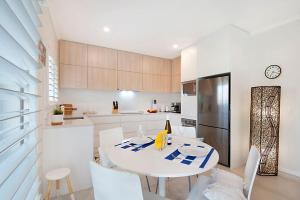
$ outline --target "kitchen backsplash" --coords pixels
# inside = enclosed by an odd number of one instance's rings
[[[144,111],[151,107],[151,103],[153,99],[157,100],[158,107],[161,105],[165,105],[170,107],[171,102],[180,102],[180,93],[147,93],[143,92],[123,91],[105,91],[91,90],[69,89],[61,89],[59,95],[60,103],[71,103],[78,108],[78,112],[96,112],[107,113],[111,112],[112,108],[112,101],[119,101],[119,111],[129,111],[142,110]]]

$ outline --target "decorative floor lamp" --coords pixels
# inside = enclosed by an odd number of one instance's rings
[[[257,87],[251,87],[251,104],[250,127],[250,145],[253,145],[257,147],[261,154],[261,159],[257,174],[260,175],[270,176],[274,176],[278,175],[278,163],[279,141],[279,134],[280,112],[280,104],[281,86],[261,86]]]

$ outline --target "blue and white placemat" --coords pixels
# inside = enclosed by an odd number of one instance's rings
[[[152,145],[153,143],[154,145],[154,140],[151,140],[153,141],[143,144],[139,144],[131,143],[130,141],[126,141],[119,144],[115,145],[115,147],[121,148],[125,150],[130,150],[134,152],[137,152],[141,150],[142,149],[147,148],[147,147]]]
[[[165,157],[165,159],[183,164],[188,165],[195,165],[199,167],[200,168],[204,168],[209,160],[214,150],[214,148],[209,147],[210,149],[207,155],[203,157],[189,156],[191,155],[185,156],[187,155],[183,155],[179,152],[178,148],[170,154]],[[201,146],[197,146],[196,147],[202,148],[206,148],[208,147]],[[182,146],[191,146],[191,144],[185,144]]]

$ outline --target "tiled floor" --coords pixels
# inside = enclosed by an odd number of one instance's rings
[[[257,176],[256,178],[252,195],[252,200],[300,200],[300,180],[297,178],[290,177],[286,175],[283,176],[271,177],[261,176]],[[185,178],[170,178],[167,182],[167,197],[174,200],[182,200],[186,198],[188,193],[188,180],[185,176]],[[81,191],[76,193],[76,200],[93,200],[93,193],[92,189]],[[156,178],[150,178],[151,191],[155,191],[156,182]],[[143,189],[147,190],[146,181],[144,176],[141,176],[141,178]],[[239,169],[237,170],[233,170],[235,173],[241,175],[243,170]],[[68,195],[59,199],[66,200],[70,199]],[[192,179],[192,183],[196,181],[195,175]]]

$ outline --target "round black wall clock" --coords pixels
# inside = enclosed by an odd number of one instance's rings
[[[265,71],[265,76],[269,79],[275,79],[279,77],[281,73],[281,67],[277,65],[271,65],[267,67]]]

